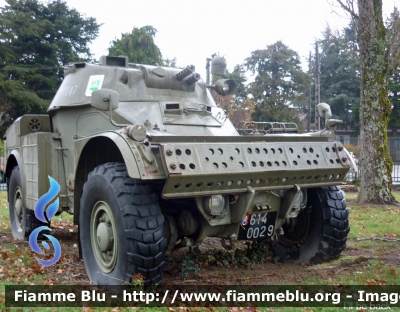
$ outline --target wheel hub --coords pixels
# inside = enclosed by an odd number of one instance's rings
[[[103,222],[98,225],[97,230],[97,239],[100,250],[104,253],[112,250],[113,244],[111,240],[113,236],[113,234],[111,226],[105,222]]]
[[[116,228],[112,211],[108,204],[102,201],[99,201],[94,205],[91,216],[90,229],[91,243],[94,257],[100,269],[105,273],[110,273],[116,265],[118,244]]]

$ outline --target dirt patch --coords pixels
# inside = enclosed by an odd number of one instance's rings
[[[180,278],[179,263],[179,259],[183,257],[187,252],[187,248],[180,250],[170,258],[169,262],[176,260],[168,265],[164,275],[167,284],[192,284],[247,285],[266,285],[289,284],[297,284],[309,279],[333,280],[340,272],[357,272],[365,270],[369,260],[373,259],[381,261],[398,269],[400,268],[400,241],[383,239],[376,242],[395,242],[397,247],[389,247],[379,246],[360,248],[362,247],[347,247],[338,260],[328,263],[318,265],[287,263],[280,262],[276,263],[271,262],[253,265],[248,268],[219,266],[214,266],[203,269],[191,279],[183,280]],[[209,238],[199,247],[204,253],[210,252],[209,246],[213,246],[219,244],[219,240],[213,238]]]
[[[181,279],[181,264],[189,249],[183,248],[176,251],[171,255],[167,257],[167,264],[164,274],[164,280],[166,284],[190,284],[247,285],[252,284],[259,285],[284,283],[291,284],[296,284],[308,279],[317,278],[329,281],[342,272],[357,272],[365,270],[369,259],[376,259],[396,268],[400,268],[400,242],[395,239],[378,239],[376,246],[366,248],[358,247],[356,240],[351,243],[356,247],[349,247],[342,253],[342,257],[338,260],[328,264],[318,265],[267,262],[262,264],[254,264],[247,267],[224,265],[208,265],[203,263],[200,271],[186,279]],[[60,242],[62,249],[62,256],[58,264],[43,268],[35,273],[42,274],[47,284],[90,284],[85,268],[83,260],[79,259],[77,228],[71,225],[61,225],[54,224],[52,233]],[[201,253],[212,256],[221,249],[220,240],[215,238],[207,238],[199,248]],[[28,242],[15,240],[10,232],[2,232],[0,236],[0,245],[7,244],[14,244],[18,250],[29,250]],[[395,241],[395,247],[386,247],[378,243],[388,241]],[[0,249],[0,258],[6,249]],[[245,243],[241,243],[239,248],[245,248]],[[35,254],[31,251],[33,259]]]

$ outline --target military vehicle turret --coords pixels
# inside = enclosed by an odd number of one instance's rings
[[[49,175],[60,184],[59,212],[65,211],[73,215],[74,223],[79,225],[80,247],[89,277],[93,283],[103,285],[130,282],[134,274],[143,274],[146,284],[161,284],[166,254],[178,247],[198,245],[207,237],[220,237],[225,247],[233,247],[236,240],[268,240],[281,259],[300,262],[321,262],[337,258],[345,247],[349,230],[348,211],[340,186],[352,164],[341,143],[335,141],[334,130],[339,121],[331,119],[329,105],[319,104],[319,113],[326,121],[326,127],[320,131],[298,135],[296,125],[261,123],[247,123],[242,130],[236,130],[223,110],[216,105],[208,89],[213,88],[222,95],[233,93],[235,85],[234,81],[221,79],[214,87],[206,84],[191,66],[179,69],[129,63],[126,57],[101,57],[99,64],[75,63],[65,67],[65,77],[48,110],[48,115],[25,115],[17,119],[6,132],[5,150],[10,216],[13,235],[23,240],[36,228],[42,225],[33,212],[38,199],[49,190]]]

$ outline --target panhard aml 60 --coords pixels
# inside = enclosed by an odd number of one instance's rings
[[[97,285],[110,285],[128,282],[138,273],[144,276],[146,284],[161,284],[165,255],[180,247],[198,245],[207,237],[218,237],[225,248],[234,248],[236,240],[266,240],[282,260],[317,263],[338,258],[345,247],[349,228],[349,210],[339,186],[354,164],[341,143],[335,141],[334,132],[339,120],[333,119],[328,104],[318,104],[318,115],[326,120],[322,131],[297,134],[297,126],[292,124],[252,122],[244,123],[242,129],[235,129],[223,110],[216,105],[208,89],[213,88],[221,95],[233,94],[235,87],[234,80],[221,79],[214,86],[204,82],[191,66],[181,69],[128,63],[127,57],[102,56],[98,64],[74,63],[65,68],[65,77],[48,110],[48,115],[25,115],[17,119],[5,133],[6,172],[11,225],[14,237],[25,240],[35,228],[45,224],[37,220],[33,211],[38,199],[49,190],[49,175],[60,184],[58,213],[65,211],[73,215],[74,223],[79,225],[79,246],[90,280]],[[211,70],[218,73],[225,65],[214,60]]]

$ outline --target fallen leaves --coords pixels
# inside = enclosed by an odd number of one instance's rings
[[[393,238],[397,237],[397,235],[393,233],[388,232],[388,233],[385,234],[385,237]]]
[[[55,284],[72,283],[85,284],[89,282],[82,262],[78,257],[76,248],[76,253],[72,253],[65,250],[60,259],[55,265],[48,267],[43,266],[36,261],[35,256],[44,259],[48,259],[53,258],[53,252],[48,252],[44,255],[38,255],[24,244],[14,244],[9,247],[2,246],[0,250],[0,259],[2,259],[0,267],[0,278],[9,280],[13,283],[21,283],[30,284],[33,280],[37,283],[46,284]],[[68,246],[72,251],[72,243]]]
[[[75,230],[77,233],[78,226],[73,224],[73,222],[68,220],[64,220],[60,218],[61,219],[55,220],[57,221],[52,221],[51,226],[52,229],[69,229],[70,232],[74,232]]]
[[[394,275],[395,277],[397,275],[397,271],[396,268],[392,267],[390,269],[390,274]]]
[[[32,265],[32,270],[37,274],[43,274],[44,272],[44,268],[46,268],[38,263]]]
[[[259,310],[255,307],[233,307],[228,309],[231,312],[259,312]]]

